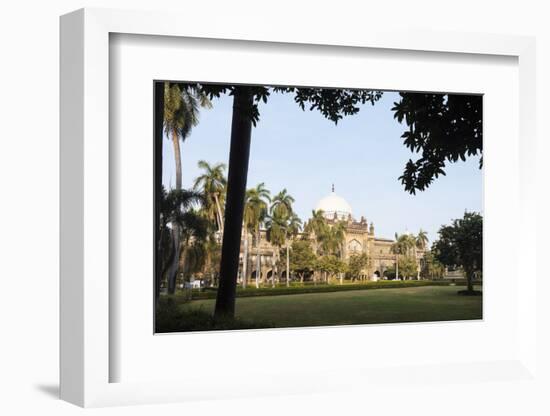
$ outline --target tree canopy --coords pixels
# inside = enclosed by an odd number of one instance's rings
[[[482,121],[482,95],[431,93],[401,92],[399,101],[394,103],[392,110],[397,121],[408,126],[401,136],[405,146],[418,156],[417,160],[409,159],[405,166],[403,173],[399,178],[406,191],[412,194],[427,189],[436,178],[445,174],[446,165],[460,160],[465,161],[468,156],[482,155],[482,140],[483,136]],[[272,93],[292,94],[295,102],[302,110],[319,111],[325,118],[337,124],[343,117],[356,114],[360,111],[362,105],[369,103],[373,105],[382,97],[384,91],[364,89],[345,89],[312,87],[258,86],[243,86],[224,84],[212,84],[182,83],[178,85],[182,91],[190,90],[209,106],[209,101],[224,94],[233,95],[237,88],[247,88],[252,98],[250,107],[239,109],[256,125],[260,118],[259,103],[267,103]],[[480,158],[480,168],[483,162]]]
[[[404,121],[408,128],[402,135],[406,147],[420,156],[415,161],[411,159],[407,162],[403,174],[398,178],[409,193],[414,194],[418,191],[424,191],[440,175],[445,175],[445,169],[446,163],[453,163],[459,160],[465,161],[467,156],[482,155],[482,95],[477,95],[410,93],[400,93],[401,100],[393,104],[394,117],[401,123]],[[480,158],[480,167],[483,165]]]
[[[433,245],[432,251],[437,260],[446,266],[458,266],[463,268],[468,281],[468,290],[473,292],[472,281],[474,272],[482,269],[482,217],[479,213],[471,212],[465,212],[463,218],[454,220],[451,225],[442,226],[439,231],[439,238]]]

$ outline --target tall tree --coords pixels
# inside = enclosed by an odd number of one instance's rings
[[[304,227],[304,232],[311,238],[315,240],[318,253],[321,248],[323,236],[325,235],[327,227],[328,227],[324,212],[323,210],[312,210],[311,218],[308,221]]]
[[[275,266],[276,270],[272,275],[272,286],[275,287],[275,275],[279,276],[280,274],[279,265],[278,267],[280,256],[280,249],[285,245],[287,236],[287,218],[283,217],[278,211],[272,211],[272,214],[267,217],[266,224],[267,240],[277,248],[274,252],[275,257],[273,262]]]
[[[427,232],[421,229],[420,229],[415,239],[416,247],[422,250],[425,250],[429,241],[429,240],[427,236]]]
[[[202,195],[193,191],[183,190],[173,190],[166,192],[162,187],[161,191],[160,214],[160,239],[163,245],[159,251],[163,254],[161,275],[166,274],[168,283],[168,292],[172,295],[175,291],[177,269],[179,265],[179,257],[182,245],[188,244],[191,238],[200,241],[204,240],[206,236],[207,224],[195,211],[193,207],[203,202]]]
[[[289,194],[286,189],[284,189],[274,196],[272,200],[272,204],[270,209],[272,215],[275,214],[282,218],[289,218],[293,212],[292,205],[295,201],[293,197]]]
[[[349,257],[348,262],[348,273],[349,277],[352,281],[363,275],[363,270],[369,266],[369,259],[367,253],[363,253],[359,254],[353,254]]]
[[[176,173],[176,190],[182,190],[182,174],[180,142],[184,142],[189,135],[193,127],[198,124],[199,114],[199,107],[210,107],[211,103],[205,93],[195,86],[176,83],[164,82],[164,95],[163,124],[164,130],[166,137],[172,140],[175,161]],[[177,272],[181,254],[180,249],[181,245],[179,241],[174,241],[176,252],[172,260],[173,263],[170,268],[170,272],[174,275],[169,277],[171,281],[175,281],[175,276]],[[172,232],[172,239],[177,240],[181,234],[178,223],[173,225]]]
[[[440,238],[434,243],[433,248],[434,255],[440,262],[446,266],[457,266],[462,267],[466,275],[467,281],[467,290],[464,294],[475,294],[473,284],[474,272],[482,270],[482,238],[483,218],[479,213],[473,212],[465,212],[463,218],[453,220],[451,225],[441,227],[438,233]]]
[[[201,106],[211,108],[211,102],[203,91],[191,85],[187,85],[176,83],[164,82],[164,130],[167,137],[172,140],[176,169],[176,189],[181,189],[182,185],[182,173],[180,143],[185,141],[189,135],[193,127],[197,125],[199,120],[199,109]]]
[[[194,180],[194,189],[203,192],[205,199],[205,208],[208,219],[215,223],[220,233],[223,233],[223,214],[222,207],[225,201],[225,194],[227,182],[225,175],[226,164],[218,163],[211,165],[204,160],[200,160],[197,165],[203,172]]]
[[[395,233],[395,242],[391,245],[391,250],[396,256],[395,268],[396,270],[396,279],[400,278],[399,277],[399,255],[409,256],[411,251],[415,246],[416,243],[414,237],[408,233],[400,234]]]
[[[301,228],[301,221],[293,211],[292,205],[295,201],[293,197],[289,195],[286,189],[284,189],[274,196],[270,210],[272,216],[276,217],[276,220],[281,222],[284,234],[283,243],[286,249],[286,285],[289,286],[290,280],[289,255],[289,241],[291,237],[297,235]]]
[[[256,242],[256,273],[255,282],[256,288],[259,288],[259,282],[261,271],[261,259],[260,250],[261,236],[260,229],[266,218],[268,211],[268,205],[271,200],[269,190],[265,188],[265,183],[260,183],[254,188],[248,189],[246,196],[244,219],[245,227],[254,233]]]
[[[444,265],[436,259],[433,251],[427,251],[424,256],[423,262],[423,266],[422,271],[425,277],[432,279],[441,278],[443,276],[445,269]]]
[[[291,254],[290,267],[293,272],[297,273],[300,278],[300,281],[303,285],[305,275],[314,272],[317,258],[311,246],[311,242],[308,240],[293,240],[291,247]]]
[[[302,222],[296,214],[292,212],[290,216],[287,220],[286,231],[286,284],[288,288],[290,285],[290,241],[294,240],[301,230]]]
[[[420,229],[416,237],[415,238],[415,262],[417,258],[416,253],[416,249],[419,249],[425,252],[429,240],[427,236],[427,232],[421,229]],[[420,277],[421,267],[417,267],[417,280],[420,280]],[[423,259],[420,259],[420,265],[422,266],[425,261],[424,257]]]
[[[254,96],[250,87],[241,86],[233,88],[232,95],[234,96],[231,135],[225,217],[222,250],[220,265],[220,282],[217,294],[214,315],[216,319],[226,317],[234,317],[237,280],[239,261],[240,242],[249,159],[252,122],[249,112],[253,105]]]
[[[309,219],[304,228],[304,232],[311,238],[315,241],[315,247],[316,255],[320,255],[323,254],[323,240],[326,234],[328,226],[325,216],[324,210],[312,210],[311,218]],[[315,285],[317,281],[317,271],[314,271],[313,279]]]

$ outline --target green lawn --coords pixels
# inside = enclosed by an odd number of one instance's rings
[[[277,327],[289,327],[356,324],[457,320],[482,319],[482,296],[460,296],[456,294],[462,287],[456,286],[426,286],[408,288],[346,291],[326,293],[300,294],[238,298],[236,305],[236,317],[251,322],[261,322]],[[191,301],[181,306],[184,310],[197,309],[211,313],[214,307],[214,299]]]

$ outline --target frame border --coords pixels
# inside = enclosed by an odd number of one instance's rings
[[[537,218],[535,214],[537,201],[536,175],[536,46],[534,37],[470,33],[437,32],[420,30],[383,30],[355,28],[329,35],[319,27],[306,30],[287,26],[283,32],[269,21],[260,29],[256,27],[237,33],[229,20],[222,21],[212,30],[175,13],[113,10],[92,8],[79,10],[60,17],[60,369],[60,398],[82,407],[146,403],[170,402],[211,398],[210,394],[198,395],[185,389],[194,381],[175,383],[109,383],[109,159],[109,33],[116,33],[298,44],[467,54],[504,55],[518,58],[519,68],[519,136],[521,141],[519,160],[521,168],[520,185],[519,262],[522,266],[522,285],[518,287],[518,309],[522,324],[519,328],[519,360],[502,363],[516,374],[535,376],[537,367],[536,284],[538,278],[534,251],[528,251],[527,241],[536,241]],[[214,391],[221,392],[223,382],[211,385]],[[186,21],[186,28],[182,29],[181,21]],[[282,382],[285,375],[275,376]]]

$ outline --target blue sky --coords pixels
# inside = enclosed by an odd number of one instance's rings
[[[393,119],[392,105],[398,98],[398,93],[386,92],[376,105],[365,104],[358,114],[346,117],[335,126],[316,111],[303,111],[295,104],[291,95],[273,94],[267,104],[260,104],[260,122],[253,130],[248,180],[248,187],[264,182],[273,195],[285,187],[296,200],[294,208],[303,221],[309,218],[319,199],[330,193],[333,182],[336,192],[351,204],[354,217],[358,218],[362,215],[374,223],[376,236],[392,238],[395,232],[426,230],[431,241],[437,238],[437,231],[441,225],[462,216],[465,210],[482,211],[482,171],[478,169],[479,157],[471,158],[466,161],[448,165],[445,176],[440,177],[425,191],[410,196],[397,179],[402,173],[406,162],[416,157],[404,146],[400,137],[405,127]],[[201,110],[199,124],[181,146],[182,157],[183,187],[189,188],[198,174],[197,162],[202,159],[211,163],[228,162],[232,104],[232,97],[225,96],[214,101],[212,110]],[[173,150],[170,140],[164,140],[163,184],[168,187],[175,183]]]

